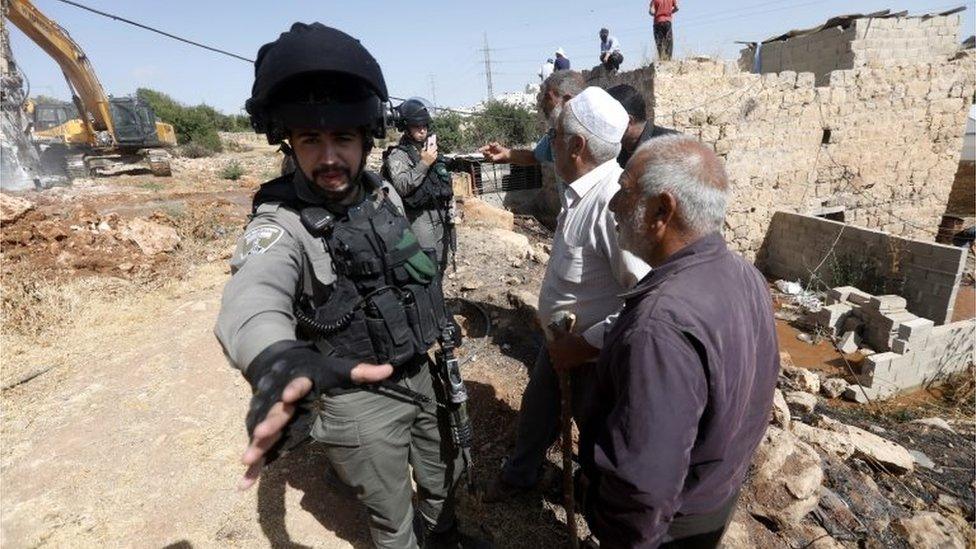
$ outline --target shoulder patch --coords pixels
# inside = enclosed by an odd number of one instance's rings
[[[250,229],[246,231],[243,237],[243,245],[241,251],[241,259],[251,256],[264,253],[280,240],[284,233],[284,229],[276,225],[262,225]]]

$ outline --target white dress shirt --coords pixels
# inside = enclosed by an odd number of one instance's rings
[[[609,202],[619,188],[619,178],[623,170],[614,159],[610,159],[563,188],[563,208],[558,216],[551,256],[540,291],[539,304],[540,321],[544,327],[549,324],[553,314],[559,311],[573,312],[577,317],[575,332],[581,334],[593,347],[602,348],[604,332],[616,317],[623,304],[619,294],[632,287],[650,271],[650,267],[631,253],[620,249],[614,216],[609,209]]]

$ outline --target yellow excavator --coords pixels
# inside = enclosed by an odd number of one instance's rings
[[[171,176],[169,148],[176,146],[176,135],[172,125],[158,121],[151,106],[136,97],[111,97],[104,91],[86,54],[61,26],[46,16],[28,0],[2,0],[3,16],[19,29],[55,60],[62,70],[72,94],[72,104],[35,104],[29,101],[26,107],[33,117],[33,139],[41,151],[42,158],[63,154],[67,175],[71,178],[117,173],[121,168],[146,167],[156,176]]]

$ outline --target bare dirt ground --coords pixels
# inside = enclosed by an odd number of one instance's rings
[[[366,520],[354,497],[329,474],[327,462],[313,444],[284,458],[250,492],[236,492],[240,454],[246,442],[243,421],[250,391],[240,374],[228,366],[212,333],[233,242],[245,223],[250,198],[259,183],[275,175],[281,157],[271,148],[251,143],[210,159],[176,159],[173,178],[133,176],[81,181],[73,187],[27,194],[37,207],[0,231],[3,311],[0,410],[0,547],[368,547]],[[469,337],[461,351],[475,428],[475,474],[482,482],[495,474],[513,442],[519,400],[542,339],[529,314],[512,296],[531,298],[544,272],[544,254],[521,255],[486,229],[461,226],[457,269],[445,282],[446,293],[452,297]],[[939,493],[953,495],[968,525],[973,523],[972,470],[972,388],[958,387],[953,395],[929,394],[872,410],[831,401],[817,408],[851,423],[885,429],[897,441],[926,452],[943,467],[904,479],[882,478],[878,484],[894,504],[885,511],[898,515],[937,506]],[[546,489],[487,507],[462,491],[459,504],[466,528],[491,539],[500,547],[556,547],[566,543],[563,511]],[[137,217],[175,230],[181,240],[176,250],[149,256],[123,234],[125,225]],[[831,373],[842,368],[833,349],[796,342],[794,329],[781,322],[780,338],[799,366]],[[540,253],[549,233],[531,219],[518,219],[518,229]],[[937,415],[953,420],[954,434],[907,424],[910,418]],[[233,161],[242,166],[245,175],[234,182],[221,177],[222,168]],[[553,448],[545,475],[558,480],[559,452]],[[764,531],[770,547],[788,545],[788,540]]]

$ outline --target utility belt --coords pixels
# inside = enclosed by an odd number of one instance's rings
[[[398,385],[402,380],[411,378],[421,373],[422,369],[429,366],[431,359],[425,354],[423,355],[418,355],[415,359],[395,368],[393,374],[382,383],[381,387],[387,387],[391,385]],[[331,397],[368,390],[371,391],[383,390],[375,386],[367,386],[355,384],[351,384],[347,386],[336,387],[325,391],[325,395]],[[396,393],[394,388],[390,393]]]

